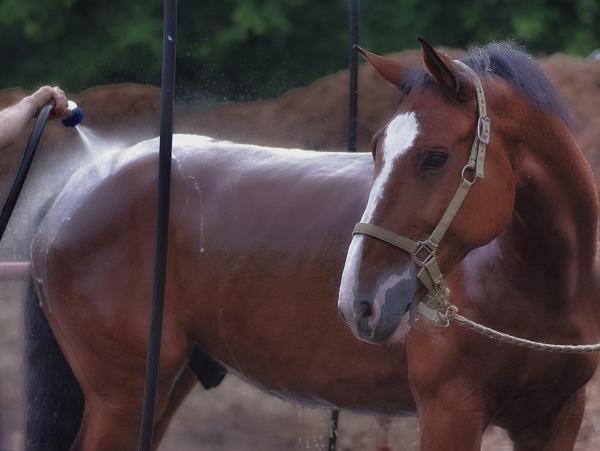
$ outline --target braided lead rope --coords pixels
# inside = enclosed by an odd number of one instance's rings
[[[600,351],[600,343],[596,344],[576,345],[566,345],[552,344],[533,341],[517,337],[501,332],[480,324],[465,317],[457,313],[456,307],[450,306],[447,311],[446,316],[448,320],[453,320],[459,324],[491,339],[518,346],[540,351],[562,353],[583,353],[596,352]]]

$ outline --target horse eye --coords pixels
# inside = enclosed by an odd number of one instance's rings
[[[448,159],[448,154],[441,152],[431,151],[426,154],[421,160],[419,164],[419,170],[422,172],[435,172],[441,170],[445,164]]]

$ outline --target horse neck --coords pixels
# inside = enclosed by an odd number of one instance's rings
[[[540,270],[554,294],[571,299],[589,279],[595,263],[598,219],[598,197],[591,170],[567,127],[558,118],[548,117],[541,120],[536,114],[537,121],[522,125],[527,132],[527,140],[516,146],[517,153],[512,161],[518,161],[516,171],[517,191],[513,218],[509,227],[509,234],[517,245],[520,261],[527,266],[525,275]]]

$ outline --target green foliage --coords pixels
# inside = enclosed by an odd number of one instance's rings
[[[465,47],[474,43],[484,43],[494,40],[512,39],[526,46],[529,51],[535,54],[546,54],[562,51],[585,56],[600,45],[600,2],[596,0],[464,0],[449,3],[440,1],[425,2],[414,0],[402,0],[393,2],[374,2],[368,5],[363,2],[364,39],[375,44],[378,50],[390,51],[414,46],[414,35],[421,34],[436,44],[451,47]],[[395,3],[396,14],[391,12],[390,3]]]
[[[345,67],[347,55],[347,4],[345,0],[207,0],[203,2],[180,0],[177,80],[179,97],[211,96],[216,98],[251,99],[276,95],[291,87],[305,84],[322,75]],[[0,0],[0,49],[5,60],[4,70],[0,72],[0,87],[21,86],[31,89],[43,83],[59,84],[71,92],[98,84],[126,81],[160,84],[162,1],[116,0],[102,2],[86,0],[54,0],[47,2],[32,0]],[[437,45],[458,46],[509,38],[525,44],[532,53],[549,53],[561,51],[584,55],[600,46],[600,2],[596,0],[459,0],[455,1],[379,0],[369,2],[362,0],[361,43],[380,53],[416,47],[415,36],[421,34]]]

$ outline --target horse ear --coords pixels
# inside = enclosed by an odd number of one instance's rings
[[[458,95],[460,90],[460,85],[457,77],[453,70],[453,65],[451,60],[446,55],[439,53],[422,37],[418,35],[417,39],[421,45],[423,62],[428,72],[432,75],[434,79],[438,81],[446,92],[452,96]]]
[[[356,50],[365,58],[382,77],[394,86],[399,87],[402,85],[402,81],[409,69],[397,61],[376,54],[364,49],[357,45],[355,45]]]

